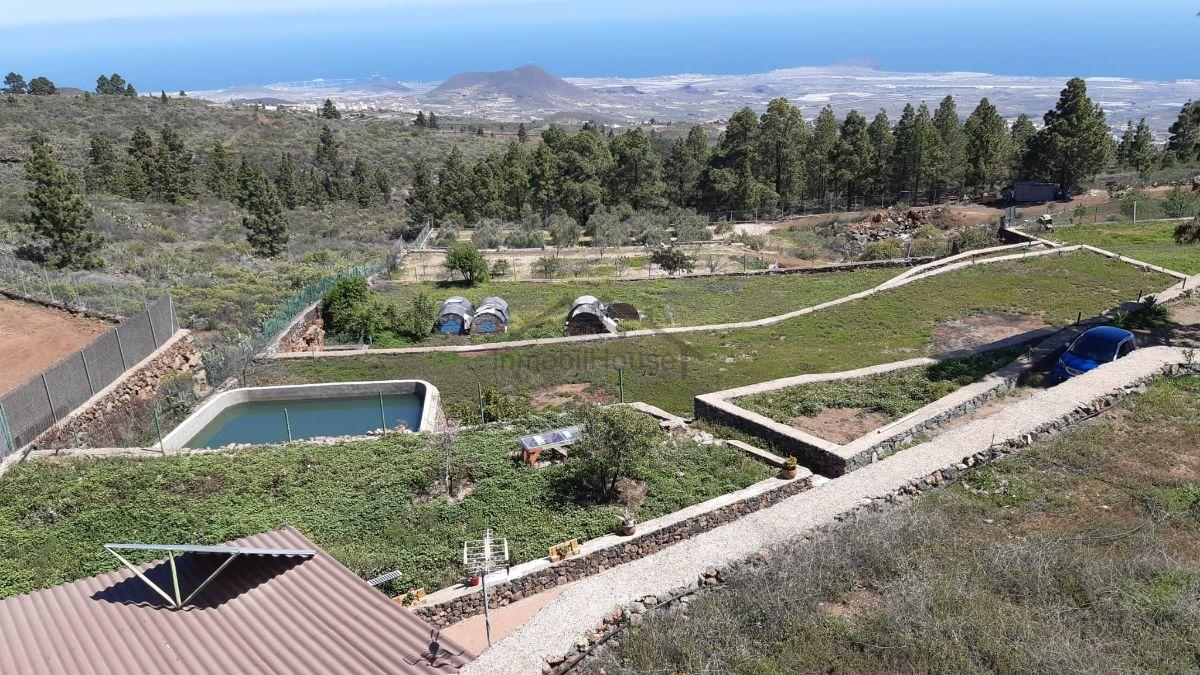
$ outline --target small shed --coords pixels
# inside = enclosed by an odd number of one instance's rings
[[[1012,201],[1019,203],[1042,202],[1054,201],[1058,194],[1058,185],[1054,183],[1033,181],[1016,181],[1013,186]]]
[[[449,335],[458,335],[465,334],[470,328],[475,309],[472,303],[464,297],[454,296],[443,302],[439,310],[435,330],[439,333]]]
[[[509,307],[507,302],[500,297],[486,297],[476,309],[470,324],[470,333],[477,334],[507,333],[509,322]]]
[[[573,303],[565,323],[564,330],[567,335],[585,335],[609,333],[617,333],[617,327],[616,322],[607,316],[605,305],[592,295],[579,296]]]

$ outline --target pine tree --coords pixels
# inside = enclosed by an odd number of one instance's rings
[[[353,164],[350,174],[353,198],[360,208],[366,208],[380,201],[380,195],[378,185],[375,181],[375,174],[364,158],[358,157]]]
[[[335,106],[331,99],[327,98],[324,103],[319,113],[320,117],[328,120],[341,119],[342,115],[340,111]]]
[[[1134,128],[1131,120],[1127,120],[1127,124],[1120,141],[1117,145],[1115,159],[1118,166],[1129,166],[1129,152],[1132,145],[1134,134]]]
[[[602,205],[606,197],[603,182],[614,163],[606,141],[596,129],[589,129],[578,133],[568,139],[560,154],[562,174],[560,185],[560,207],[571,217],[585,225],[592,213]]]
[[[154,188],[157,171],[157,158],[153,140],[149,133],[140,125],[134,129],[127,152],[129,157],[129,162],[126,167],[124,184],[127,196],[135,200],[145,200],[151,195]]]
[[[425,115],[423,111],[418,111],[417,115],[414,121],[414,126],[418,128],[426,128],[428,123]]]
[[[530,176],[531,192],[531,204],[534,211],[545,218],[558,209],[560,204],[562,176],[560,167],[561,161],[553,145],[554,134],[547,132],[543,137],[543,143],[539,144],[533,154]],[[557,129],[552,126],[551,130]]]
[[[1181,109],[1176,121],[1172,123],[1169,129],[1170,136],[1166,147],[1181,161],[1186,162],[1200,161],[1200,101],[1188,101]]]
[[[957,113],[956,103],[951,95],[943,98],[933,116],[933,123],[938,135],[938,142],[936,148],[936,162],[933,182],[940,189],[955,189],[963,184],[965,164],[965,140],[960,119]]]
[[[160,90],[160,101],[163,105],[167,104],[169,100],[167,94],[166,96],[165,90]]]
[[[753,212],[776,203],[778,198],[772,186],[761,180],[761,173],[756,171],[762,164],[758,151],[760,128],[760,120],[751,108],[744,108],[731,116],[724,132],[713,149],[711,157],[702,179],[702,190],[705,204],[711,209],[747,212]]]
[[[504,217],[513,221],[517,220],[530,210],[532,159],[519,142],[509,144],[502,161],[500,177],[500,189],[501,199],[505,206]]]
[[[97,79],[95,90],[96,93],[102,95],[107,95],[112,93],[112,87],[109,78],[105,75],[101,74]]]
[[[9,72],[4,79],[5,93],[18,95],[27,93],[26,83],[22,75],[14,72]]]
[[[293,155],[285,152],[280,155],[276,170],[276,186],[281,202],[286,209],[294,209],[303,201],[301,191],[300,182],[297,174]]]
[[[124,91],[124,96],[131,98],[136,97],[137,93],[135,89],[132,84],[126,84]]]
[[[613,159],[612,167],[608,172],[606,184],[610,203],[624,202],[635,210],[654,210],[665,208],[667,203],[664,196],[666,187],[662,179],[660,157],[640,127],[636,127],[612,139],[608,147]]]
[[[873,119],[867,131],[873,150],[873,165],[870,172],[870,188],[880,194],[891,192],[893,179],[891,164],[893,158],[895,145],[895,137],[886,111],[881,109]]]
[[[1153,168],[1157,160],[1157,151],[1154,145],[1152,133],[1145,119],[1141,118],[1138,124],[1133,131],[1126,158],[1127,165],[1141,173],[1147,172]]]
[[[528,134],[524,123],[520,123],[518,127],[517,134],[518,141],[523,144],[527,142],[528,138]]]
[[[85,185],[88,192],[95,193],[120,194],[122,174],[120,162],[116,149],[111,139],[100,133],[96,133],[91,136],[88,153],[88,166],[85,173]]]
[[[232,161],[222,142],[218,140],[213,142],[207,166],[204,173],[203,180],[204,184],[213,195],[222,200],[232,201],[236,199],[238,192],[237,174]]]
[[[853,208],[853,197],[861,192],[864,186],[869,184],[874,163],[873,146],[868,132],[866,119],[855,110],[851,110],[847,115],[839,130],[839,138],[832,154],[832,182],[844,190],[848,210]]]
[[[1040,178],[1058,183],[1064,191],[1075,192],[1084,180],[1089,180],[1106,167],[1114,154],[1108,126],[1102,109],[1088,98],[1085,81],[1080,78],[1072,78],[1062,91],[1055,108],[1044,115],[1044,128],[1033,137],[1027,162],[1032,173]]]
[[[324,125],[320,134],[317,148],[314,155],[313,163],[320,188],[317,199],[324,201],[343,199],[345,193],[344,180],[345,169],[340,154],[340,145],[329,125]]]
[[[440,217],[437,201],[436,189],[430,169],[424,160],[420,160],[415,165],[413,177],[406,199],[408,221],[414,225],[423,225],[433,221]]]
[[[807,172],[809,183],[809,196],[821,202],[825,201],[830,177],[832,152],[837,144],[839,124],[830,106],[826,105],[819,113],[815,123],[811,140],[806,153]]]
[[[966,181],[969,185],[977,187],[993,188],[1007,177],[1011,163],[1011,143],[1007,125],[994,105],[986,97],[981,100],[964,125],[966,162]]]
[[[927,191],[931,189],[937,170],[939,138],[938,130],[933,123],[927,106],[922,102],[915,111],[910,104],[905,106],[895,132],[895,158],[896,182],[901,192],[908,192],[910,199],[917,200]]]
[[[160,133],[160,141],[158,145],[157,176],[156,190],[161,198],[170,203],[179,204],[194,195],[193,176],[191,162],[191,154],[187,149],[181,136],[172,127],[164,126]]]
[[[664,177],[667,188],[667,196],[671,203],[681,207],[694,206],[697,202],[700,177],[709,158],[708,140],[703,128],[698,124],[690,128],[688,135],[673,145],[664,164]]]
[[[103,262],[96,253],[103,245],[103,238],[86,228],[93,218],[92,208],[75,189],[69,176],[60,166],[48,142],[35,145],[25,167],[25,177],[34,184],[26,196],[31,212],[26,216],[22,229],[28,240],[16,250],[20,257],[56,268],[75,269],[94,269],[102,266]]]
[[[1028,115],[1021,113],[1012,125],[1010,135],[1011,156],[1010,173],[1014,178],[1026,178],[1028,174],[1025,169],[1030,146],[1037,131]]]
[[[803,189],[803,153],[808,141],[808,129],[799,109],[782,97],[771,100],[761,118],[757,152],[762,163],[765,182],[771,184],[778,198],[778,206],[785,211],[791,209],[800,197]]]
[[[289,237],[287,221],[283,213],[282,205],[274,185],[260,169],[255,174],[247,192],[247,214],[243,218],[243,225],[247,231],[247,241],[255,255],[261,257],[275,257],[282,253],[286,248]]]
[[[50,80],[42,75],[34,78],[29,82],[27,91],[30,95],[39,96],[47,96],[57,94],[57,86]]]
[[[433,129],[439,129],[439,123],[436,115],[431,111],[428,117],[428,128]]]

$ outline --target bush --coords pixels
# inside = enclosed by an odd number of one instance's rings
[[[358,276],[347,276],[336,281],[324,295],[321,304],[323,317],[326,325],[335,333],[347,331],[349,326],[356,321],[356,315],[364,305],[370,304],[373,296],[372,292],[365,278]]]
[[[544,248],[544,237],[540,223],[532,217],[526,219],[514,230],[508,234],[505,242],[507,247],[520,249],[535,248]]]
[[[419,293],[412,300],[406,310],[391,323],[391,330],[400,336],[414,342],[419,342],[427,338],[434,326],[437,316],[437,305],[424,293]]]
[[[1134,312],[1129,312],[1122,310],[1118,311],[1114,317],[1113,324],[1119,327],[1129,329],[1153,329],[1165,323],[1169,317],[1169,310],[1157,301],[1156,297],[1152,295],[1143,299],[1140,306]]]
[[[1164,215],[1169,218],[1183,218],[1196,215],[1197,211],[1197,201],[1196,197],[1185,191],[1180,186],[1175,186],[1169,193],[1162,205]]]
[[[694,271],[695,267],[695,259],[676,247],[669,247],[655,250],[649,257],[650,263],[657,265],[669,273],[672,274],[685,270],[689,272]]]
[[[1187,244],[1195,244],[1200,242],[1200,215],[1190,221],[1180,223],[1176,228],[1174,232],[1174,238],[1177,243],[1182,245]]]
[[[900,258],[904,256],[901,241],[894,238],[879,241],[869,242],[863,246],[863,251],[857,259],[861,261],[888,260]]]
[[[459,228],[452,225],[445,225],[438,228],[433,238],[433,244],[435,247],[448,248],[459,242]]]
[[[498,259],[493,264],[490,273],[491,276],[496,277],[501,277],[508,276],[511,272],[511,262],[507,259]]]
[[[470,285],[487,281],[488,277],[488,266],[486,260],[474,244],[465,242],[458,242],[448,248],[445,257],[444,266],[449,272],[459,272]]]
[[[631,408],[620,406],[607,408],[595,407],[582,409],[583,425],[582,439],[571,448],[570,461],[579,486],[596,498],[608,501],[615,495],[617,480],[622,477],[636,478],[641,466],[648,458],[654,446],[662,441],[661,430],[653,418]]]
[[[503,240],[501,226],[499,222],[492,220],[486,220],[479,223],[471,234],[471,241],[480,249],[496,249],[500,247]]]
[[[531,268],[536,275],[546,278],[552,278],[558,275],[561,271],[563,266],[561,262],[558,258],[547,256],[536,259]]]

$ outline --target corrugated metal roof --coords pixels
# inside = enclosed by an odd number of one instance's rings
[[[316,550],[315,557],[239,557],[185,608],[173,609],[129,570],[108,573],[0,601],[0,673],[352,673],[453,673],[474,656],[378,591],[289,526],[234,541],[226,545]],[[189,590],[202,582],[227,556],[218,554],[188,553],[176,556],[181,585]],[[160,561],[140,567],[149,578],[165,586],[171,583],[168,563]]]

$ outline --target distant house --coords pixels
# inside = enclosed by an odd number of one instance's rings
[[[1016,181],[1013,186],[1012,201],[1018,203],[1048,202],[1056,200],[1059,192],[1058,185],[1054,183],[1031,181]]]
[[[0,601],[0,673],[42,674],[77,673],[136,675],[148,674],[274,673],[454,673],[474,658],[470,652],[363,580],[289,526],[213,547],[157,546],[173,557],[100,575]]]
[[[506,301],[498,297],[487,297],[478,306],[470,323],[470,334],[479,334],[507,333],[509,322],[509,307]]]
[[[471,322],[475,312],[473,304],[465,298],[460,296],[454,296],[443,302],[439,310],[435,328],[436,332],[447,335],[459,335],[466,334],[470,328]]]
[[[564,332],[568,335],[585,335],[611,333],[617,333],[617,323],[607,315],[606,306],[593,296],[585,295],[578,298],[573,302],[565,323]]]

